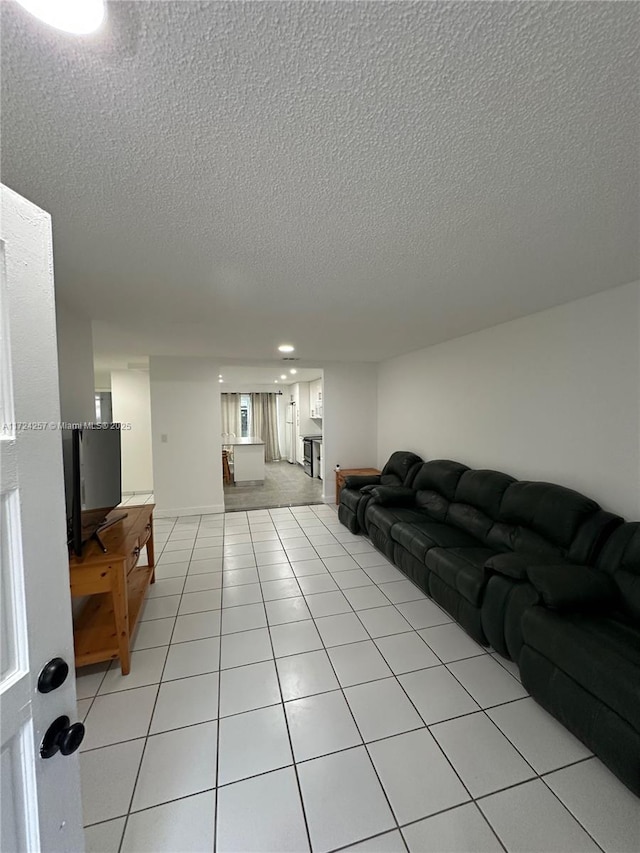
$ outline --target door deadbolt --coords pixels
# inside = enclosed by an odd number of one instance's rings
[[[45,694],[51,692],[61,686],[66,679],[69,672],[69,666],[62,658],[56,657],[46,663],[39,675],[37,685],[38,692]]]

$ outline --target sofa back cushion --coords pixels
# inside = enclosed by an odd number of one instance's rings
[[[416,493],[416,505],[427,512],[435,520],[443,522],[446,518],[451,500],[453,500],[458,483],[462,475],[470,469],[466,466],[452,460],[433,460],[422,464],[417,470],[413,479],[412,487]]]
[[[422,461],[420,457],[413,453],[408,451],[396,451],[390,456],[381,473],[381,483],[384,485],[403,485],[410,486],[417,467]]]
[[[542,562],[556,561],[562,564],[566,559],[566,551],[534,531],[525,527],[517,525],[508,525],[509,549],[517,553],[526,553],[539,556]]]
[[[454,499],[455,503],[465,504],[477,508],[494,521],[498,518],[503,497],[508,487],[517,482],[514,478],[501,472],[480,469],[466,471],[459,480]]]
[[[571,545],[582,525],[601,509],[596,502],[570,489],[554,484],[542,482],[519,481],[510,486],[505,494],[500,513],[500,521],[518,528],[524,528],[561,551],[569,555]]]
[[[599,510],[587,518],[578,530],[576,535],[571,544],[567,557],[570,562],[576,564],[595,565],[604,544],[614,531],[624,520],[620,517],[603,510]]]
[[[605,544],[598,561],[598,567],[612,574],[621,596],[623,609],[632,619],[640,624],[640,522],[624,523],[614,531]]]
[[[498,516],[503,496],[506,490],[516,480],[505,473],[488,470],[468,470],[460,477],[453,500],[450,504],[446,519],[448,523],[464,530],[483,543],[487,543],[488,538]]]

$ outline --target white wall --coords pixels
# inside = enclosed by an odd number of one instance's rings
[[[219,383],[219,389],[221,393],[239,393],[243,394],[258,393],[278,393],[279,390],[285,395],[288,386],[283,385],[279,386],[274,384],[254,383],[238,383],[225,381],[224,383]]]
[[[102,369],[96,370],[94,366],[94,383],[96,391],[103,391],[107,392],[111,390],[111,375],[110,371]]]
[[[335,502],[335,477],[333,470],[336,464],[340,464],[342,468],[375,466],[378,458],[377,447],[377,365],[372,363],[337,363],[324,365],[323,451],[325,475],[323,483],[323,498],[328,502]]]
[[[493,468],[520,478],[549,480],[581,491],[605,507],[630,519],[640,519],[640,284],[636,282],[379,364],[378,463],[383,463],[394,449],[411,449],[428,459],[453,458],[474,467]]]
[[[122,491],[127,494],[153,492],[151,432],[151,410],[149,373],[141,370],[124,370],[111,372],[112,421],[131,425],[131,429],[123,429],[121,433],[122,455]]]
[[[154,492],[158,516],[224,512],[221,464],[221,434],[219,370],[217,364],[208,359],[161,357],[150,357],[150,381]],[[162,441],[163,434],[168,440]]]
[[[65,422],[95,422],[93,347],[91,320],[58,298],[56,298],[56,317],[61,419]]]

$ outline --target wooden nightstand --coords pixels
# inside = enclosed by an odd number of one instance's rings
[[[350,469],[342,469],[338,472],[336,472],[336,505],[340,504],[340,495],[341,491],[344,486],[345,478],[352,475],[365,476],[371,476],[378,475],[381,473],[379,469],[373,468],[352,468]]]

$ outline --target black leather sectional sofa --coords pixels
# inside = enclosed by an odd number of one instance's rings
[[[351,531],[365,533],[380,550],[459,622],[475,640],[518,662],[529,692],[582,739],[630,788],[640,795],[640,524],[624,524],[618,516],[603,510],[595,501],[562,486],[540,482],[518,481],[503,472],[471,469],[459,462],[440,460],[417,463],[414,454],[399,452],[392,454],[394,483],[377,478],[347,478],[338,514]]]
[[[630,789],[640,796],[640,523],[626,523],[616,529],[606,543],[593,569],[569,565],[529,569],[530,580],[539,595],[538,603],[526,609],[522,617],[523,645],[519,659],[522,682],[531,695],[597,754]]]
[[[353,533],[359,533],[364,528],[364,515],[373,488],[378,485],[395,486],[410,486],[414,476],[423,460],[418,455],[403,451],[398,451],[393,453],[378,476],[349,476],[341,493],[338,513],[340,521]]]

